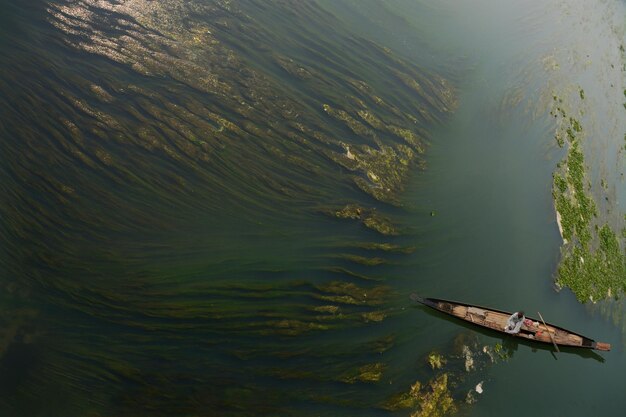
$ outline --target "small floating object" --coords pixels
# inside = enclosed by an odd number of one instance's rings
[[[483,392],[483,387],[482,389],[483,381],[482,381],[476,385],[475,390],[478,394],[482,394]]]

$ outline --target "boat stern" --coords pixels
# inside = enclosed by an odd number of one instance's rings
[[[594,346],[593,347],[594,349],[602,351],[610,351],[611,349],[611,345],[608,343],[599,342],[595,342]]]

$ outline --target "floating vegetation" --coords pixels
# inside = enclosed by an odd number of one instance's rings
[[[346,373],[339,378],[340,381],[345,382],[351,384],[358,382],[378,382],[382,378],[386,365],[382,363],[374,363],[361,366],[357,368]]]
[[[403,145],[398,145],[394,147],[382,145],[377,149],[365,145],[358,147],[354,147],[353,154],[357,163],[355,169],[360,171],[365,175],[353,177],[355,184],[362,190],[380,201],[392,204],[399,204],[398,195],[404,188],[404,181],[415,159],[415,153],[410,147]]]
[[[420,399],[420,409],[417,413],[412,413],[410,417],[436,417],[443,416],[457,412],[457,407],[449,392],[448,381],[448,374],[441,374],[434,380],[430,382],[428,388],[422,395]]]
[[[371,288],[364,288],[352,283],[339,281],[335,281],[316,287],[323,293],[319,295],[314,296],[322,300],[344,304],[361,305],[368,305],[373,306],[382,304],[387,298],[389,294],[389,288],[384,286],[378,286]]]
[[[416,248],[411,246],[407,247],[389,243],[365,242],[360,242],[349,245],[353,247],[358,248],[375,251],[394,252],[406,254],[409,254],[414,252]]]
[[[341,219],[352,219],[359,220],[367,227],[378,232],[383,235],[397,235],[400,233],[387,217],[381,214],[376,209],[367,209],[355,204],[349,204],[340,209],[323,209],[321,211],[329,216]]]
[[[460,333],[452,342],[445,353],[437,351],[432,351],[424,358],[424,362],[429,366],[424,370],[426,383],[418,381],[413,382],[408,391],[394,395],[389,400],[382,404],[382,408],[392,411],[407,409],[411,410],[411,416],[442,416],[452,414],[460,410],[462,406],[473,404],[477,401],[476,394],[481,394],[483,389],[483,382],[475,373],[501,360],[508,358],[502,345],[496,344],[494,348],[487,345],[481,347],[476,336],[470,333]],[[502,355],[493,353],[494,351],[503,352]]]
[[[323,324],[314,322],[307,322],[299,320],[294,320],[285,319],[273,322],[270,326],[274,329],[268,328],[261,331],[261,334],[267,335],[272,334],[278,334],[291,336],[295,336],[315,330],[327,330],[329,327]]]
[[[444,365],[446,361],[440,353],[436,352],[431,352],[428,356],[428,362],[430,365],[432,369],[439,369]]]
[[[384,279],[373,277],[358,273],[342,267],[336,266],[321,268],[324,270],[348,277],[349,278],[355,278],[367,281],[381,281]]]
[[[375,266],[383,264],[387,262],[385,259],[378,257],[371,258],[352,254],[338,254],[333,256],[340,259],[344,259],[355,263],[367,266]]]
[[[393,411],[403,409],[413,409],[418,408],[418,411],[412,412],[410,417],[440,417],[455,413],[458,409],[450,393],[449,387],[448,374],[442,373],[423,386],[418,380],[412,385],[409,392],[400,395],[390,400],[383,408]]]
[[[614,296],[626,292],[626,255],[620,245],[617,237],[608,225],[603,225],[599,230],[598,234],[600,242],[599,246],[592,253],[581,246],[575,246],[562,260],[558,270],[558,283],[572,289],[580,301],[590,300],[595,301]]]
[[[511,355],[511,353],[506,349],[504,347],[501,343],[496,343],[493,349],[493,351],[500,359],[504,360],[508,359]]]
[[[379,233],[387,236],[394,235],[398,235],[399,233],[398,229],[385,217],[376,212],[372,212],[372,213],[363,219],[363,224],[367,227],[378,232]]]
[[[618,237],[608,224],[598,224],[596,204],[588,191],[591,187],[587,178],[580,142],[584,134],[581,123],[575,118],[567,115],[562,104],[562,99],[554,95],[554,108],[550,114],[558,116],[556,139],[559,146],[567,145],[568,151],[565,163],[560,165],[560,169],[553,174],[553,194],[559,227],[564,243],[556,281],[559,286],[570,288],[581,302],[600,300],[626,291],[626,248],[621,247]],[[607,188],[602,178],[600,187]],[[567,138],[567,144],[562,138]]]
[[[338,306],[330,305],[325,305],[323,306],[319,306],[313,307],[313,310],[317,312],[330,314],[335,315],[340,311],[340,310]]]
[[[393,411],[412,408],[411,409],[418,407],[421,401],[422,396],[421,395],[422,384],[417,380],[415,383],[411,385],[408,393],[402,393],[395,396],[382,406],[384,408],[391,411]]]
[[[381,322],[387,317],[387,313],[384,311],[374,311],[370,312],[362,313],[362,315],[363,321],[367,323],[372,322]]]

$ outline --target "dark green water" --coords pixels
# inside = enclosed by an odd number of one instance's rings
[[[548,106],[554,90],[563,96],[583,85],[588,97],[579,106],[592,133],[585,146],[594,183],[607,179],[605,217],[617,225],[623,218],[625,198],[623,142],[626,120],[619,110],[623,96],[624,3],[617,2],[441,2],[376,2],[140,1],[66,1],[0,2],[0,195],[0,285],[0,412],[1,416],[408,415],[420,412],[419,403],[397,410],[393,402],[420,380],[423,406],[434,398],[428,383],[447,377],[446,391],[460,415],[528,415],[528,408],[510,406],[511,395],[532,399],[536,415],[620,415],[625,408],[624,312],[619,302],[582,306],[567,289],[557,293],[552,286],[561,244],[551,196],[552,174],[564,153],[556,145]],[[613,344],[613,351],[601,354],[563,352],[556,361],[549,350],[502,341],[409,305],[408,296],[412,291],[507,309],[539,310],[550,321]],[[436,350],[448,360],[441,370],[432,370],[425,357]],[[360,214],[344,220],[348,204],[360,206]],[[506,354],[493,353],[500,342]],[[469,405],[468,392],[478,401]]]

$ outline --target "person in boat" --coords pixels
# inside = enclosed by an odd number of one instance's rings
[[[525,318],[523,311],[519,311],[514,313],[510,316],[504,329],[506,333],[512,334],[516,334],[520,332],[521,327],[524,322]]]

